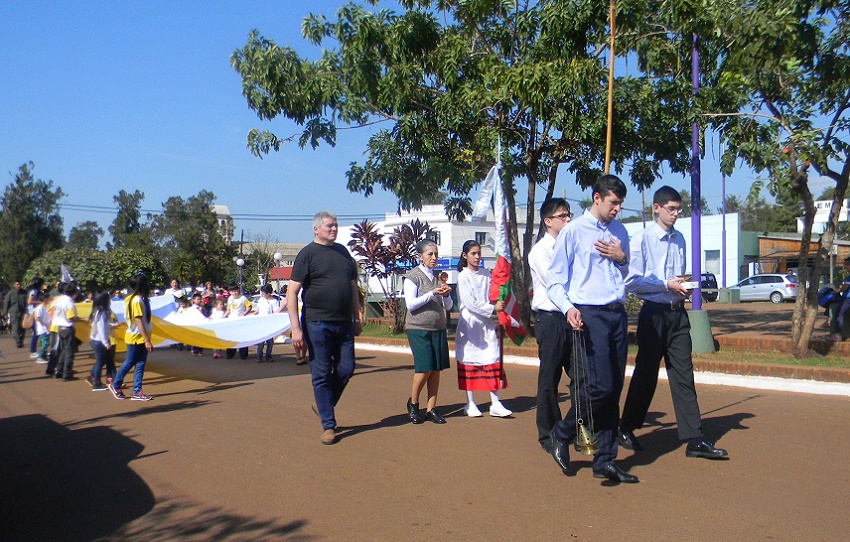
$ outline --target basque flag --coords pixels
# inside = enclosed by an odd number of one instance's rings
[[[517,345],[521,345],[526,335],[526,331],[522,327],[519,321],[519,308],[511,287],[511,257],[507,225],[507,210],[499,170],[501,165],[497,164],[489,172],[482,185],[481,191],[474,207],[471,221],[484,221],[492,199],[494,206],[495,228],[494,234],[496,258],[495,267],[492,271],[489,297],[491,304],[501,300],[505,306],[504,311],[498,313],[498,321],[504,328],[510,339]]]

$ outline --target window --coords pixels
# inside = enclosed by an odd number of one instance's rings
[[[475,232],[475,240],[480,246],[484,246],[487,242],[487,233],[485,232]]]
[[[439,231],[437,230],[432,230],[427,236],[427,238],[433,241],[439,246],[441,243],[441,236]]]

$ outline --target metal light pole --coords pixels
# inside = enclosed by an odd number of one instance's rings
[[[276,262],[277,271],[276,284],[276,290],[279,296],[281,291],[280,280],[281,282],[280,271],[281,261],[283,256],[280,252],[276,252],[273,257]]]
[[[243,289],[242,284],[243,286],[243,277],[242,270],[245,263],[245,262],[242,258],[238,258],[236,261],[237,269],[238,267],[240,293],[241,293]]]

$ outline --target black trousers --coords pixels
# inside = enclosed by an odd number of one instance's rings
[[[656,389],[660,360],[664,357],[678,429],[679,439],[684,440],[702,436],[700,412],[695,389],[692,360],[692,347],[689,318],[684,308],[671,309],[669,305],[645,302],[640,312],[637,331],[638,351],[620,425],[623,431],[633,431],[639,429],[643,424]]]
[[[536,402],[536,423],[538,431],[538,442],[547,447],[550,440],[550,434],[556,423],[562,420],[558,397],[558,390],[562,373],[569,371],[572,331],[563,314],[559,312],[537,311],[535,318],[535,335],[538,348],[539,365]]]
[[[601,468],[614,461],[618,450],[616,436],[619,419],[619,399],[623,387],[627,350],[627,316],[621,304],[616,307],[583,305],[575,307],[580,310],[584,325],[582,332],[589,371],[586,375],[571,364],[568,373],[570,377],[571,407],[564,419],[557,423],[552,431],[556,439],[570,443],[576,439],[576,388],[580,389],[589,397],[598,449],[593,462],[594,468]]]

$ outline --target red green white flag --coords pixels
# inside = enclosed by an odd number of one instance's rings
[[[516,345],[520,345],[527,334],[519,322],[519,308],[511,286],[511,256],[507,225],[507,209],[499,170],[500,166],[496,165],[489,172],[483,183],[471,217],[472,221],[484,221],[493,201],[495,229],[494,235],[496,258],[496,264],[491,273],[491,282],[489,296],[491,304],[501,300],[505,306],[504,311],[498,313],[498,319],[508,336]]]

